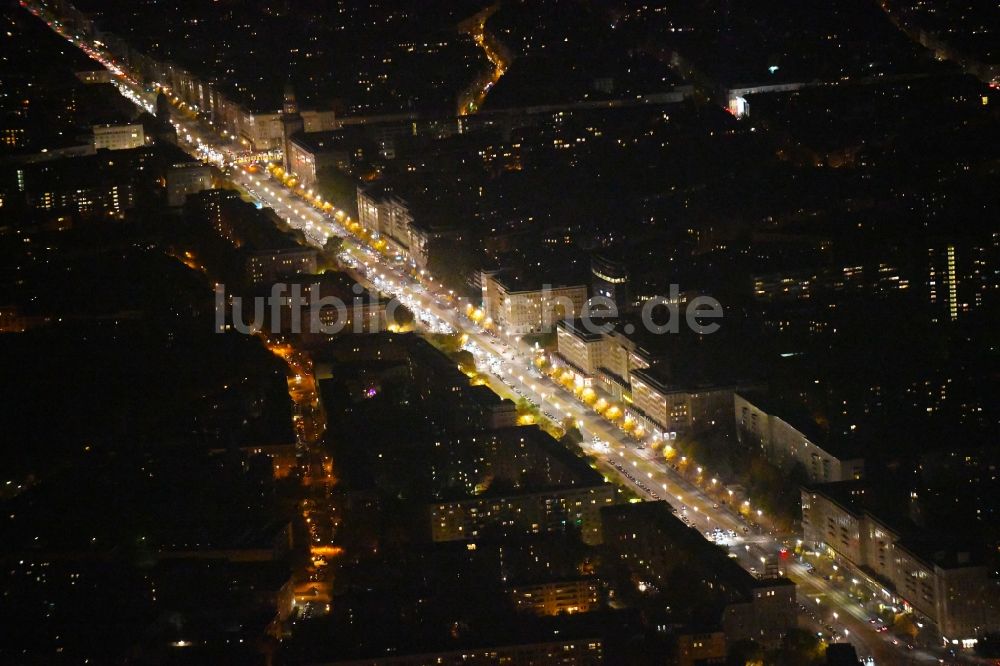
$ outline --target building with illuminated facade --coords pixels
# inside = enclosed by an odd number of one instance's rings
[[[378,235],[400,253],[407,254],[410,248],[410,229],[414,219],[407,201],[397,194],[388,186],[374,186],[376,187],[358,189],[358,200],[359,222],[365,229]]]
[[[122,150],[143,147],[145,143],[143,125],[136,123],[127,124],[110,124],[96,125],[92,127],[95,149]]]
[[[899,516],[888,520],[875,507],[870,487],[855,481],[802,487],[801,492],[802,520],[804,540],[832,553],[837,560],[854,568],[886,603],[903,605],[934,624],[947,642],[969,647],[980,635],[1000,629],[1000,579],[989,565],[979,544],[955,544],[944,538],[928,534]]]
[[[647,420],[654,430],[686,434],[707,429],[728,419],[735,393],[750,386],[746,385],[712,384],[674,384],[659,366],[636,370],[631,377],[632,409]]]
[[[594,319],[590,330],[582,321],[566,319],[557,324],[557,345],[556,362],[565,364],[574,375],[574,380],[584,386],[599,386],[617,400],[631,395],[632,374],[637,370],[649,367],[655,360],[653,354],[642,346],[631,336],[625,333],[620,326]]]
[[[541,332],[550,326],[553,331],[560,320],[576,318],[582,313],[588,297],[588,286],[580,284],[542,284],[540,279],[530,280],[515,275],[507,271],[482,271],[481,278],[483,301],[486,314],[498,327],[503,334],[520,335]]]
[[[447,245],[463,241],[463,228],[459,223],[465,214],[459,211],[463,195],[445,186],[429,190],[419,187],[405,190],[393,184],[383,183],[357,188],[358,221],[377,241],[381,240],[401,258],[409,259],[418,270],[426,270],[433,252],[446,251]],[[341,156],[330,158],[352,164],[357,160],[368,159],[377,145],[360,133],[340,140],[342,147],[336,152]]]
[[[638,343],[635,335],[626,333],[629,323],[592,321],[589,325],[581,320],[563,320],[557,326],[557,350],[552,363],[570,373],[576,386],[598,388],[612,398],[627,403],[627,412],[649,432],[689,433],[703,430],[729,419],[734,395],[737,391],[755,388],[757,384],[746,381],[712,381],[684,376],[675,377],[665,369],[660,357]]]
[[[630,311],[634,306],[628,269],[624,261],[602,254],[596,254],[591,257],[591,287],[594,296],[607,299],[614,303],[619,313]]]
[[[317,183],[319,173],[327,169],[335,168],[348,174],[356,164],[375,156],[377,149],[375,144],[366,140],[357,127],[319,132],[302,131],[291,136],[288,142],[285,160],[288,169],[297,176],[301,185],[308,188]]]

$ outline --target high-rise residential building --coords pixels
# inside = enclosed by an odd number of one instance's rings
[[[304,130],[304,121],[299,109],[294,90],[290,82],[285,85],[283,107],[280,116],[280,121],[282,132],[282,141],[281,146],[285,162],[286,170],[292,170],[288,160],[291,153],[291,142],[293,137]]]
[[[992,232],[987,235],[954,241],[949,240],[932,243],[927,249],[926,272],[926,294],[936,320],[954,321],[988,303],[996,303],[1000,294],[1000,233]]]

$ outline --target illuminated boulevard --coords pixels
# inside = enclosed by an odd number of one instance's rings
[[[870,656],[879,664],[922,663],[958,663],[954,659],[911,648],[878,631],[860,602],[848,594],[855,585],[850,574],[827,576],[825,568],[810,571],[809,558],[823,567],[829,567],[827,558],[795,555],[802,545],[793,534],[774,534],[767,529],[767,518],[747,504],[734,508],[708,470],[674,469],[649,441],[642,444],[579,400],[575,394],[537,370],[534,350],[518,348],[517,341],[504,342],[465,316],[469,304],[437,286],[430,275],[416,275],[409,267],[384,256],[369,244],[378,242],[332,204],[288,186],[261,166],[227,166],[246,149],[231,138],[219,136],[193,113],[177,111],[174,120],[182,147],[193,155],[214,163],[249,197],[270,208],[296,228],[301,229],[311,243],[320,248],[331,235],[345,238],[341,258],[345,271],[363,285],[394,296],[413,311],[418,328],[467,336],[464,347],[475,355],[479,370],[494,390],[505,397],[524,397],[557,424],[571,418],[583,434],[582,447],[595,459],[604,475],[644,499],[665,499],[697,530],[711,538],[715,527],[723,531],[719,540],[750,573],[764,574],[765,564],[777,563],[799,587],[800,626],[853,643],[861,656]],[[300,443],[313,452],[322,430],[322,415],[307,360],[289,347],[269,342],[269,347],[290,363],[290,391],[296,406],[296,426]],[[118,87],[133,101],[149,103],[150,96],[91,44],[63,35],[116,74]],[[327,541],[331,528],[315,528],[315,523],[336,524],[331,515],[319,515],[308,502],[302,509],[316,545]],[[329,459],[310,457],[309,466],[318,468],[313,477],[333,481]],[[324,590],[310,584],[297,593],[327,598]],[[496,67],[493,82],[504,72],[502,64],[490,57]],[[964,663],[977,663],[974,657],[962,655]],[[43,21],[47,17],[29,6]]]

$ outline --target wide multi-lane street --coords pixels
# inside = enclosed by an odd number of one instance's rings
[[[785,574],[798,584],[803,626],[816,627],[826,638],[853,642],[861,655],[872,656],[876,663],[938,663],[938,656],[898,644],[888,634],[878,632],[859,603],[832,582],[809,572],[808,567],[791,557],[781,560],[780,549],[794,545],[794,536],[768,532],[667,464],[652,446],[638,442],[577,399],[575,395],[539,372],[533,362],[535,353],[500,340],[465,316],[463,302],[430,281],[391,261],[352,236],[334,213],[324,212],[263,170],[253,173],[244,167],[230,170],[231,179],[262,204],[270,207],[319,247],[332,235],[345,238],[341,259],[347,272],[362,285],[396,297],[413,312],[418,326],[436,332],[453,332],[467,336],[466,348],[474,354],[480,371],[489,377],[489,385],[502,395],[521,397],[538,406],[539,412],[557,423],[572,418],[583,435],[582,446],[609,480],[619,483],[643,499],[665,500],[694,528],[726,549],[749,572],[762,575],[767,563],[777,563]]]
[[[747,520],[675,470],[650,447],[637,442],[537,370],[531,350],[517,349],[489,333],[464,316],[463,303],[429,281],[415,277],[404,267],[395,264],[351,236],[334,214],[325,213],[261,170],[255,174],[242,167],[231,170],[231,178],[262,204],[271,207],[293,226],[302,229],[309,240],[320,247],[330,235],[345,237],[342,262],[353,278],[368,287],[396,297],[413,312],[419,326],[437,332],[453,332],[467,335],[466,348],[473,352],[480,370],[490,378],[490,384],[499,394],[520,396],[538,406],[539,411],[558,422],[571,417],[584,435],[582,445],[608,479],[625,486],[644,499],[667,499],[690,525],[727,549],[751,573],[763,574],[766,562],[779,562],[785,573],[798,584],[804,626],[818,625],[825,638],[852,641],[861,655],[872,655],[877,663],[937,663],[938,658],[927,653],[894,645],[888,635],[877,632],[858,603],[823,578],[809,574],[805,566],[791,559],[779,560],[779,552],[792,537],[783,540],[761,528],[752,528]]]
[[[845,640],[854,643],[860,655],[871,656],[877,664],[959,662],[953,657],[910,648],[877,629],[859,602],[840,584],[809,572],[809,566],[781,549],[795,546],[795,535],[775,535],[751,520],[713,489],[709,470],[700,484],[670,465],[652,446],[637,441],[577,399],[575,395],[537,370],[534,350],[520,348],[512,341],[503,341],[465,316],[465,304],[427,276],[415,273],[406,264],[382,255],[345,227],[349,221],[341,210],[284,184],[265,169],[231,165],[232,157],[247,150],[231,135],[223,134],[188,111],[178,110],[173,119],[182,147],[197,158],[216,163],[248,197],[272,209],[294,227],[302,230],[309,242],[321,248],[331,235],[344,238],[341,260],[347,273],[365,286],[393,296],[414,312],[418,327],[435,332],[453,332],[467,336],[465,344],[492,388],[502,395],[521,397],[537,406],[540,414],[557,423],[573,419],[583,436],[582,445],[608,479],[626,487],[642,499],[668,501],[682,519],[724,549],[751,573],[763,575],[767,564],[778,564],[784,573],[798,584],[803,626],[818,630],[828,640]],[[123,95],[148,109],[150,92],[83,36],[67,34],[57,20],[32,4],[24,5],[62,35],[111,70]]]

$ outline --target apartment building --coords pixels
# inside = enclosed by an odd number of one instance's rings
[[[758,447],[763,451],[768,460],[781,467],[787,467],[801,462],[811,482],[832,482],[859,479],[864,476],[864,459],[849,433],[822,432],[806,414],[796,414],[794,425],[780,415],[782,408],[768,403],[766,397],[758,393],[736,392],[733,399],[738,440],[745,446]]]
[[[430,508],[431,537],[434,542],[471,540],[493,531],[527,534],[562,532],[571,527],[579,529],[583,542],[592,545],[601,543],[601,509],[615,503],[615,489],[611,484],[601,483],[596,485],[576,486],[500,496],[481,496],[433,504]]]
[[[668,503],[660,501],[618,505],[603,510],[604,544],[611,556],[617,558],[634,576],[658,586],[663,585],[680,572],[700,585],[706,601],[712,600],[718,611],[717,621],[729,641],[751,639],[765,646],[778,646],[789,630],[797,626],[796,585],[789,580],[781,577],[758,579],[743,569],[722,550],[674,516]]]
[[[580,577],[571,579],[514,585],[509,588],[509,594],[516,609],[542,616],[551,616],[561,614],[584,613],[597,608],[599,604],[600,581],[593,577]]]
[[[557,323],[557,358],[567,364],[579,383],[585,386],[599,386],[618,399],[629,392],[633,372],[638,369],[647,368],[656,361],[653,353],[643,347],[631,336],[622,331],[618,321],[613,328],[595,316],[588,327],[580,319],[566,319]]]
[[[263,250],[251,253],[247,259],[247,272],[250,282],[254,284],[275,282],[282,277],[301,274],[315,274],[317,270],[317,251],[314,249],[299,247],[282,249]]]
[[[483,302],[487,315],[504,335],[522,335],[544,331],[550,327],[552,331],[560,320],[576,318],[583,312],[588,296],[587,286],[583,284],[545,284],[538,278],[516,275],[510,271],[482,271],[481,276]]]
[[[139,148],[145,145],[145,139],[143,127],[140,123],[129,123],[127,124],[110,124],[94,125],[92,128],[95,150],[107,149],[112,150],[121,150]]]
[[[195,194],[212,188],[213,182],[212,167],[198,162],[176,164],[168,170],[166,176],[167,193],[168,205],[174,207],[184,205],[189,194]]]
[[[369,188],[358,188],[358,197],[359,223],[367,230],[383,238],[400,253],[408,254],[411,242],[410,230],[414,220],[408,202],[389,186],[378,186]]]
[[[310,131],[307,124],[306,129],[291,136],[288,142],[288,154],[284,156],[286,168],[298,176],[300,183],[306,187],[311,187],[317,182],[319,173],[325,169],[336,168],[346,173],[350,172],[358,163],[374,158],[377,151],[377,146],[355,127],[324,131]],[[307,114],[304,112],[300,114],[305,122]]]
[[[735,392],[752,388],[754,384],[747,382],[716,382],[669,372],[662,366],[655,364],[658,358],[623,331],[620,322],[608,330],[599,329],[600,322],[595,321],[589,326],[579,320],[563,320],[557,326],[557,350],[554,361],[567,367],[578,385],[599,387],[610,396],[628,403],[628,411],[650,431],[685,433],[701,430],[728,419]]]
[[[689,433],[709,428],[727,419],[736,392],[746,387],[741,385],[685,384],[672,383],[669,376],[659,366],[636,370],[631,376],[632,407],[656,429],[666,432]]]
[[[909,525],[901,518],[887,519],[872,510],[871,487],[858,482],[842,482],[808,486],[801,489],[803,535],[806,542],[830,549],[839,560],[865,572],[879,586],[891,593],[919,615],[934,623],[946,640],[967,646],[981,634],[1000,630],[1000,581],[977,548],[966,544],[956,545]]]

